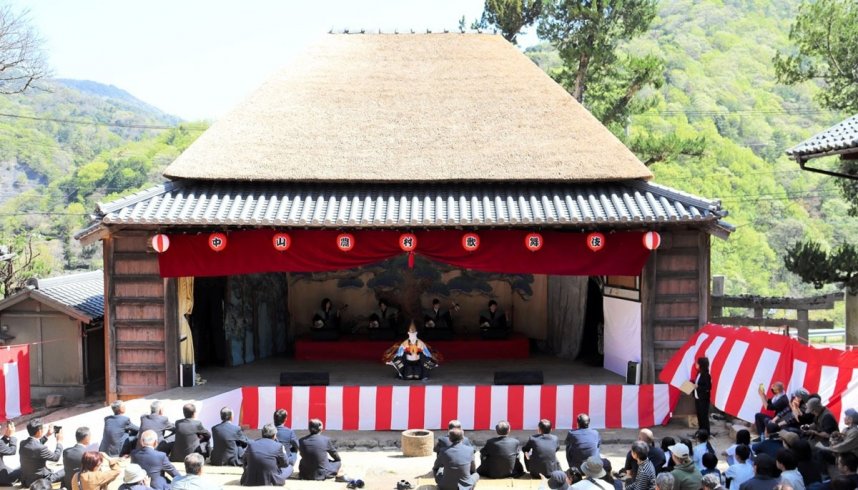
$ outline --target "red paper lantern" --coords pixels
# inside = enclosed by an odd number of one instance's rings
[[[151,240],[151,244],[154,250],[159,253],[162,253],[168,250],[170,243],[168,236],[164,234],[158,234],[153,236]]]
[[[416,249],[417,243],[417,237],[412,233],[404,233],[399,236],[399,245],[401,249],[405,252],[412,252]]]
[[[660,247],[661,242],[661,238],[658,232],[651,231],[644,234],[642,239],[644,247],[650,250],[655,250]]]
[[[227,245],[227,238],[225,234],[218,232],[214,233],[211,233],[208,238],[208,244],[211,249],[216,252],[219,252],[225,249]]]
[[[480,242],[479,236],[475,233],[466,233],[462,238],[461,242],[464,249],[469,252],[474,252],[479,248]]]
[[[587,247],[592,251],[596,252],[600,250],[604,247],[605,243],[605,237],[602,233],[594,232],[587,235]]]
[[[542,248],[544,243],[542,235],[538,233],[529,233],[525,238],[525,247],[532,252],[538,251]]]
[[[355,239],[353,235],[348,233],[344,233],[338,235],[336,239],[337,243],[337,247],[343,252],[347,252],[353,249],[355,245]]]
[[[272,241],[274,249],[281,252],[288,250],[291,245],[291,237],[286,233],[276,233],[273,237]]]

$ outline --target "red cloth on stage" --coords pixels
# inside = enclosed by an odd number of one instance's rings
[[[318,272],[351,269],[382,261],[403,253],[397,241],[402,231],[382,230],[359,230],[351,232],[355,240],[354,247],[346,253],[337,247],[336,238],[341,232],[337,230],[287,230],[293,242],[288,250],[281,252],[274,249],[272,242],[274,234],[284,230],[261,229],[228,232],[226,248],[219,252],[212,251],[207,244],[208,233],[169,235],[170,243],[168,250],[158,255],[161,277],[204,276],[220,276],[268,272]],[[643,246],[643,232],[619,232],[606,234],[604,248],[594,253],[586,245],[586,234],[560,231],[541,231],[545,243],[541,250],[532,252],[525,247],[525,237],[533,230],[476,230],[480,240],[478,251],[470,252],[464,250],[461,243],[465,230],[430,230],[415,232],[418,244],[415,253],[432,260],[475,271],[514,274],[591,275],[638,275],[651,252]]]

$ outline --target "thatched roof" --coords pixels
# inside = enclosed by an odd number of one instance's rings
[[[257,181],[415,182],[436,181],[543,181],[582,182],[652,178],[650,171],[583,107],[515,47],[496,34],[329,34],[290,66],[274,76],[225,117],[219,120],[167,168],[164,175],[170,178]]]

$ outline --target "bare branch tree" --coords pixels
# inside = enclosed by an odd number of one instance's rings
[[[34,83],[49,76],[50,73],[43,47],[44,41],[32,25],[27,10],[17,12],[9,5],[0,5],[0,94],[17,94],[34,87]]]
[[[33,237],[29,236],[26,243],[22,246],[19,253],[9,253],[9,259],[0,264],[0,286],[2,286],[2,291],[0,291],[0,298],[8,297],[26,287],[26,282],[33,274],[33,270],[36,264],[36,260],[40,255],[38,251],[34,250],[33,241]],[[4,250],[8,253],[12,250]]]

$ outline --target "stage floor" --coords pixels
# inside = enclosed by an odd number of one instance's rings
[[[361,385],[365,386],[422,384],[427,385],[492,385],[495,371],[530,370],[542,370],[545,384],[557,385],[576,384],[598,385],[609,384],[625,384],[625,378],[602,368],[593,367],[581,362],[560,359],[550,356],[533,355],[529,358],[511,361],[497,360],[449,361],[432,371],[431,379],[422,382],[399,380],[395,378],[393,368],[380,362],[358,361],[301,361],[285,358],[270,358],[237,367],[203,367],[198,372],[207,383],[193,388],[179,388],[167,391],[186,398],[191,390],[196,391],[195,396],[207,396],[243,386],[278,386],[281,371],[326,371],[330,373],[330,384],[334,386]]]

